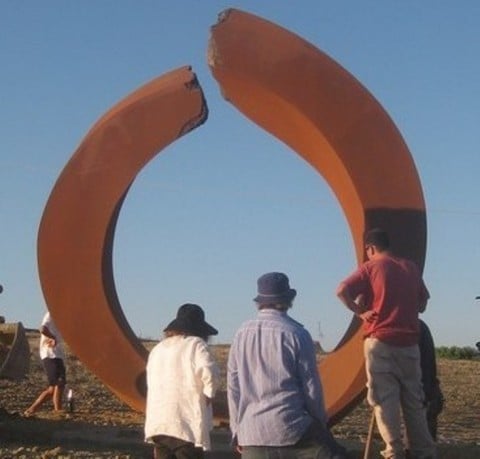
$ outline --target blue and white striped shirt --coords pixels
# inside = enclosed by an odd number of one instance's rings
[[[317,369],[313,341],[308,331],[284,312],[271,309],[260,310],[256,319],[245,322],[236,333],[229,354],[227,372],[227,388],[231,431],[240,446],[283,446],[295,444],[305,432],[314,417],[326,425],[326,418],[322,388]]]

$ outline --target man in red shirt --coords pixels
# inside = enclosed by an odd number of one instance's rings
[[[381,229],[373,229],[366,233],[364,239],[366,253],[368,260],[338,286],[337,295],[343,303],[363,320],[365,336],[364,347],[368,389],[367,398],[369,403],[374,409],[377,425],[386,447],[382,454],[386,459],[404,459],[406,447],[418,459],[436,458],[435,444],[429,432],[424,405],[424,394],[421,380],[420,355],[418,343],[420,327],[418,315],[425,310],[429,295],[418,268],[413,262],[393,256],[389,249],[389,235]],[[401,423],[402,413],[405,425],[407,445],[403,445]]]

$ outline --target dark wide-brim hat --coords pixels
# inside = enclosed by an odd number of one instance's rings
[[[295,297],[297,293],[295,289],[290,288],[288,277],[284,273],[276,272],[270,272],[272,273],[267,273],[258,278],[257,282],[258,292],[257,296],[253,300],[260,304],[279,304],[291,302]]]
[[[203,310],[199,305],[187,303],[183,305],[178,309],[176,318],[168,324],[164,331],[178,331],[197,336],[204,336],[217,335],[219,331],[205,321],[205,315]]]

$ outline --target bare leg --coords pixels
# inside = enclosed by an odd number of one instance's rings
[[[58,386],[54,386],[53,399],[54,410],[57,411],[61,411],[62,409],[62,402],[63,398],[64,386],[62,385],[60,386],[56,385]]]
[[[35,401],[24,413],[26,416],[31,415],[49,398],[53,397],[55,386],[50,386],[42,392]]]

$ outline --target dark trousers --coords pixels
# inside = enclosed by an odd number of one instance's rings
[[[177,438],[164,435],[159,435],[152,438],[154,442],[154,459],[204,459],[204,453],[202,448],[197,447],[192,443]]]
[[[345,449],[336,442],[330,431],[322,426],[318,422],[313,422],[298,442],[294,445],[278,447],[272,446],[244,446],[242,452],[242,459],[343,459],[347,458]]]

